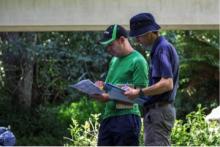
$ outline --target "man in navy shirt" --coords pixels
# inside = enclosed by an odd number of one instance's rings
[[[150,58],[151,56],[150,64],[149,83],[149,87],[141,89],[125,88],[128,90],[124,93],[131,99],[138,97],[145,99],[144,110],[144,140],[146,146],[170,146],[170,138],[171,132],[176,116],[175,109],[173,104],[175,99],[176,93],[178,87],[179,67],[179,60],[175,47],[163,37],[159,35],[159,31],[160,27],[156,22],[152,14],[148,13],[141,13],[134,16],[130,19],[130,36],[136,38],[137,42],[141,44],[145,47],[151,49]]]

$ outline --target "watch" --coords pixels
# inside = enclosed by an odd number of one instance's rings
[[[140,87],[139,93],[140,94],[138,94],[140,98],[144,98],[145,96],[145,95],[142,89]]]

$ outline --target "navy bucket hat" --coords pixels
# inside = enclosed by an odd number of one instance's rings
[[[129,36],[134,37],[136,37],[144,34],[148,32],[152,32],[157,31],[161,28],[160,27],[156,22],[152,14],[150,13],[141,13],[139,14],[138,14],[134,16],[130,19],[130,29]]]

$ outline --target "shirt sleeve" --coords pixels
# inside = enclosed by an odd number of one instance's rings
[[[166,78],[171,78],[173,77],[172,66],[171,59],[171,55],[169,46],[163,46],[163,48],[161,48],[158,57],[159,55],[158,59],[159,57],[159,62],[160,76]]]

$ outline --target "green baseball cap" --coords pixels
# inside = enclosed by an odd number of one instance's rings
[[[127,33],[126,29],[119,25],[115,24],[110,26],[104,31],[102,39],[98,41],[101,45],[108,45],[112,43],[114,41],[122,36],[126,37],[127,39],[128,35],[128,31]]]

